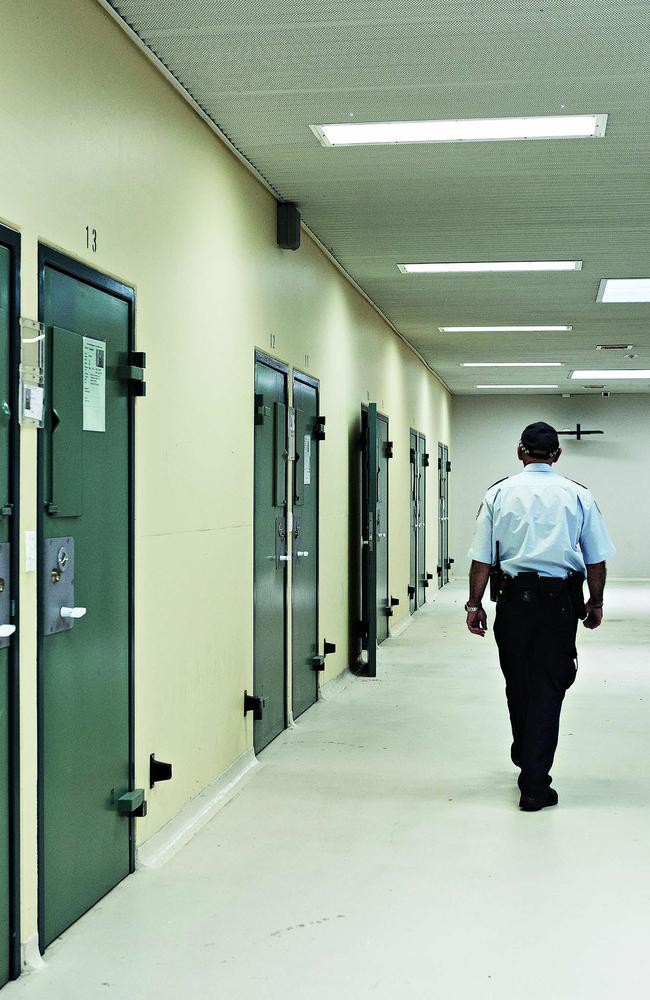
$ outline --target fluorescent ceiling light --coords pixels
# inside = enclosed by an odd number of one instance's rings
[[[438,327],[439,332],[443,333],[482,332],[538,332],[571,331],[573,326],[567,325],[540,325],[538,326],[492,326]]]
[[[381,122],[351,122],[315,125],[310,127],[323,146],[377,145],[382,144],[501,141],[569,138],[596,138],[605,136],[608,114],[589,114],[476,119]]]
[[[475,386],[478,389],[558,389],[559,385],[517,384],[480,384]]]
[[[613,369],[611,370],[577,370],[572,372],[570,376],[571,380],[589,380],[591,379],[608,381],[613,380],[627,380],[631,379],[650,380],[650,369],[625,369],[619,370]]]
[[[547,362],[513,363],[514,362],[502,363],[491,362],[489,363],[462,363],[461,367],[478,368],[498,368],[503,367],[507,368],[538,367],[561,367],[563,363],[553,362]]]
[[[518,272],[541,271],[568,271],[581,270],[583,261],[579,260],[552,260],[550,261],[539,261],[453,262],[439,263],[435,262],[423,263],[399,263],[397,266],[402,273],[467,273],[490,272]]]
[[[650,278],[627,278],[625,279],[602,279],[600,283],[596,302],[607,303],[640,302],[650,302]]]

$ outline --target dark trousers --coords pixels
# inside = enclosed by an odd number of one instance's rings
[[[576,639],[578,615],[567,584],[562,581],[537,580],[522,581],[520,576],[498,599],[494,630],[501,666],[506,682],[506,693],[513,735],[512,754],[522,768],[518,783],[522,793],[535,796],[542,795],[551,783],[550,773],[558,741],[560,713],[565,692],[575,680],[577,665]]]

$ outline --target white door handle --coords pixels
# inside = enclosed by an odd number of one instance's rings
[[[4,624],[0,626],[0,638],[8,638],[12,636],[16,631],[16,626],[11,624]]]
[[[71,608],[67,607],[61,607],[60,614],[61,618],[68,619],[82,619],[86,614],[87,609],[82,607]]]
[[[308,557],[309,553],[308,551],[297,551],[297,556],[300,557]]]

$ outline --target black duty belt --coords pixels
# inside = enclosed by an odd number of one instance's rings
[[[530,587],[538,584],[559,585],[569,585],[576,582],[584,582],[584,575],[579,572],[571,572],[565,577],[542,576],[536,572],[524,572],[514,576],[510,576],[504,573],[503,578],[510,586],[523,587]]]
[[[532,600],[539,597],[550,600],[569,593],[578,598],[581,593],[585,575],[579,572],[571,572],[565,577],[556,577],[542,576],[535,572],[524,572],[512,577],[502,573],[501,580],[501,585],[499,589],[500,596],[506,597],[512,594],[518,594],[525,600]]]

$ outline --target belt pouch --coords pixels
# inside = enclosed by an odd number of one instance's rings
[[[583,619],[586,617],[586,610],[583,591],[584,577],[579,573],[572,573],[569,578],[569,588],[572,605],[575,612],[578,618]]]

